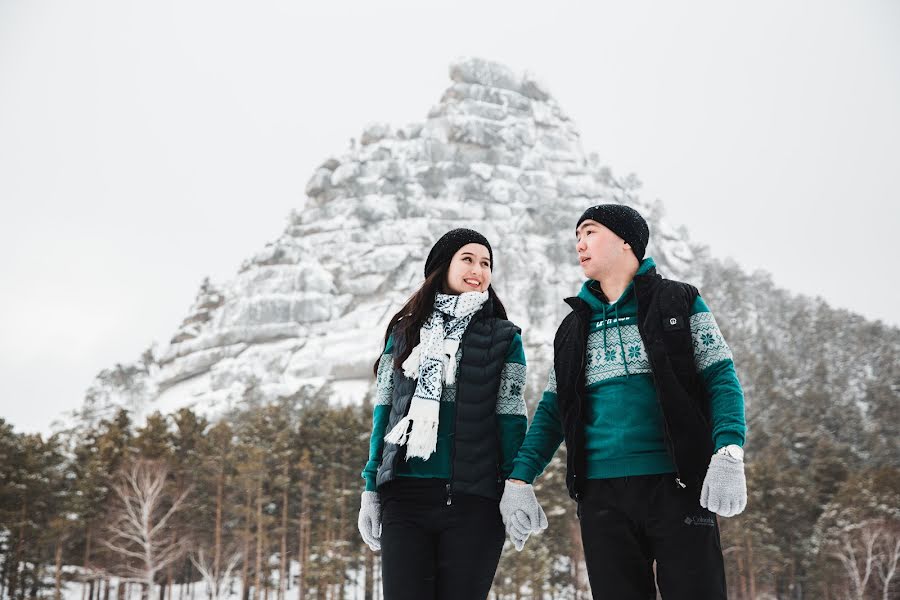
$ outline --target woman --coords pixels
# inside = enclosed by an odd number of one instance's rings
[[[385,348],[375,366],[377,389],[368,461],[362,474],[366,482],[358,522],[363,540],[374,550],[381,549],[384,596],[386,600],[477,600],[488,596],[504,541],[504,529],[498,506],[504,483],[527,428],[524,399],[525,359],[519,328],[506,319],[505,309],[491,286],[493,255],[488,239],[473,230],[457,229],[447,233],[432,247],[425,264],[425,282],[389,322],[385,336]]]

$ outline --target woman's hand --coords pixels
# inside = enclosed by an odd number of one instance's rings
[[[507,480],[500,503],[500,510],[503,522],[507,532],[516,549],[521,551],[528,537],[533,533],[538,533],[548,527],[548,522],[545,514],[536,498],[533,486],[524,482],[516,480]]]
[[[380,539],[382,526],[381,519],[381,507],[379,497],[376,491],[363,491],[361,499],[361,505],[358,518],[358,528],[365,543],[374,551],[380,550]]]

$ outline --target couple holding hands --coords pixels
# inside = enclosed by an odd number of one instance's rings
[[[729,347],[695,286],[660,277],[652,258],[645,256],[650,230],[638,211],[624,205],[604,204],[588,208],[575,223],[575,250],[586,279],[555,335],[553,366],[529,428],[524,397],[526,367],[521,330],[510,321],[492,285],[493,251],[486,237],[463,228],[447,232],[431,249],[424,267],[425,281],[388,323],[383,351],[375,365],[377,392],[358,525],[364,542],[381,553],[384,600],[483,600],[489,593],[506,535],[520,551],[529,537],[549,526],[532,486],[564,440],[567,453],[566,486],[576,504],[592,597],[619,600],[656,598],[657,584],[664,599],[726,599],[724,566],[716,515],[730,517],[743,511],[747,498],[742,449],[745,434],[744,399]]]

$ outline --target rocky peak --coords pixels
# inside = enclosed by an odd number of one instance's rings
[[[582,276],[574,258],[574,224],[585,207],[602,202],[632,203],[648,218],[653,234],[649,251],[665,273],[683,276],[694,254],[683,235],[662,222],[659,205],[644,204],[634,194],[638,183],[632,177],[617,181],[595,156],[585,156],[577,128],[545,87],[532,76],[489,61],[468,58],[450,65],[450,85],[422,122],[398,127],[380,123],[364,128],[359,143],[340,156],[328,158],[315,170],[306,187],[306,199],[291,214],[283,234],[243,263],[233,280],[220,284],[204,283],[190,313],[148,374],[149,405],[161,408],[184,405],[217,409],[242,401],[250,391],[264,400],[325,390],[337,401],[361,401],[370,390],[371,365],[379,353],[387,321],[421,281],[424,259],[433,242],[447,230],[464,225],[479,230],[491,240],[495,253],[494,285],[506,305],[511,319],[524,328],[532,380],[546,379],[553,331],[567,309],[560,299],[577,291]]]

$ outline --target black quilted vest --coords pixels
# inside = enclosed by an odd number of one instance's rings
[[[666,447],[675,464],[679,481],[686,485],[698,485],[704,475],[712,450],[709,402],[702,380],[695,367],[690,322],[691,307],[699,291],[691,285],[662,278],[654,268],[645,274],[635,276],[634,282],[638,308],[637,316],[639,332],[648,356],[659,403],[662,410]],[[563,420],[567,453],[567,488],[572,499],[580,499],[586,477],[585,420],[587,396],[585,382],[585,366],[586,348],[591,309],[585,301],[576,296],[565,300],[574,310],[563,321],[556,334],[554,342],[554,368],[556,372],[558,402]]]
[[[447,486],[448,502],[452,493],[472,494],[495,499],[500,499],[504,475],[500,473],[500,451],[496,418],[496,404],[500,381],[500,376],[511,341],[521,330],[511,322],[493,316],[492,301],[488,301],[472,318],[461,340],[462,355],[457,373],[453,443],[451,453],[451,477]],[[391,412],[385,431],[390,431],[408,412],[417,381],[405,376],[401,369],[395,369]],[[395,478],[398,461],[404,460],[406,447],[386,442],[376,477],[378,487]],[[405,341],[394,339],[396,352],[402,352]]]

